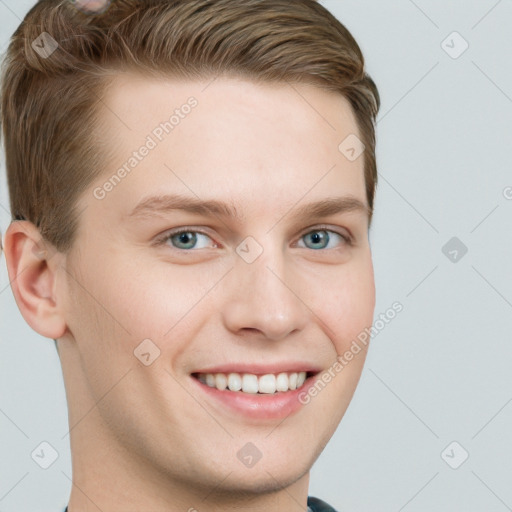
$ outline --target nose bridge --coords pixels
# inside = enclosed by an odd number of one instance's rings
[[[224,319],[228,328],[235,332],[244,329],[258,330],[266,337],[273,339],[280,339],[295,330],[303,329],[307,316],[307,309],[295,290],[298,283],[292,273],[288,256],[276,239],[271,236],[261,238],[261,242],[251,237],[246,238],[237,248],[237,255],[230,278],[235,290],[231,289],[231,296],[223,309],[224,313]]]

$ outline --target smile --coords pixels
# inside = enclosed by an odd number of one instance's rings
[[[286,392],[300,388],[308,377],[314,375],[314,372],[302,372],[281,372],[276,374],[270,373],[259,376],[251,373],[196,373],[191,375],[204,384],[220,391],[228,390],[234,392],[253,394],[274,394],[277,392]]]
[[[297,372],[281,372],[274,374],[265,373],[260,375],[248,373],[231,372],[227,373],[207,373],[197,372],[190,375],[192,381],[202,395],[216,408],[222,413],[228,411],[254,421],[263,421],[283,419],[298,411],[304,407],[304,403],[300,400],[300,395],[307,393],[309,388],[314,385],[316,381],[320,376],[320,372],[313,371],[309,372],[301,371]]]

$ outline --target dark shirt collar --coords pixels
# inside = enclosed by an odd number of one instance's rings
[[[337,511],[325,502],[316,497],[308,496],[307,503],[308,508],[308,512],[335,512]],[[68,508],[67,506],[64,512],[68,512]]]

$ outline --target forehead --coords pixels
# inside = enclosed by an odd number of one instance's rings
[[[243,195],[246,200],[258,197],[261,212],[272,202],[295,202],[307,194],[313,199],[335,191],[350,194],[366,203],[362,157],[351,162],[340,150],[339,144],[349,136],[359,136],[356,120],[349,102],[342,95],[310,85],[285,83],[257,83],[242,79],[222,77],[201,81],[189,81],[173,79],[150,79],[132,74],[123,74],[116,77],[105,92],[101,117],[102,136],[111,153],[105,172],[95,185],[101,185],[124,167],[123,178],[109,191],[108,202],[126,210],[141,198],[155,192],[187,194],[206,199],[215,198],[236,203],[237,195]]]
[[[153,128],[155,120],[168,120],[171,114],[185,104],[192,96],[197,100],[203,115],[215,114],[220,122],[225,118],[231,121],[237,120],[250,121],[245,116],[257,114],[255,121],[275,122],[279,117],[288,116],[288,132],[292,133],[302,128],[306,131],[319,131],[318,136],[325,136],[328,130],[339,135],[347,129],[358,135],[358,129],[352,109],[348,101],[342,94],[303,83],[281,82],[255,82],[245,79],[225,76],[194,81],[174,78],[149,78],[133,73],[119,73],[112,80],[106,90],[102,100],[104,106],[102,118],[105,129],[127,131],[137,130],[147,132]]]

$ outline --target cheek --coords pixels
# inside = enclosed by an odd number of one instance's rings
[[[211,271],[207,274],[197,269],[192,265],[181,269],[176,266],[154,263],[149,268],[130,264],[123,265],[123,274],[119,273],[113,278],[107,277],[111,282],[116,281],[116,291],[111,287],[104,290],[107,302],[111,304],[121,322],[122,320],[134,339],[141,339],[154,337],[159,339],[165,337],[184,323],[188,323],[195,312],[200,311],[203,301],[218,278],[214,279]]]
[[[179,267],[158,262],[144,263],[133,258],[117,259],[116,265],[103,264],[101,271],[102,275],[96,275],[94,292],[99,301],[108,308],[109,315],[94,303],[87,306],[95,309],[92,315],[98,314],[101,318],[98,324],[96,341],[103,346],[105,355],[99,365],[109,358],[109,364],[121,369],[130,368],[140,371],[146,369],[143,354],[149,354],[152,369],[177,361],[209,317],[208,313],[212,308],[211,289],[220,278],[213,270],[202,271],[194,265]],[[90,308],[87,314],[91,317]]]
[[[373,268],[370,260],[366,259],[356,265],[347,266],[340,269],[338,276],[326,281],[330,284],[318,293],[313,303],[317,305],[314,309],[315,312],[329,328],[327,332],[333,341],[338,355],[346,350],[359,334],[372,325],[375,305],[375,290]]]

